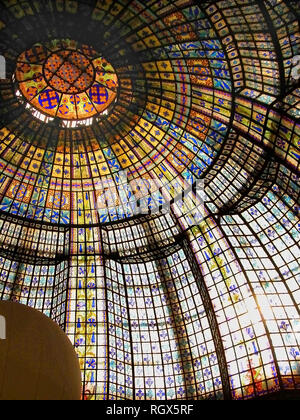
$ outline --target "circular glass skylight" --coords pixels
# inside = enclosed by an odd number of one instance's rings
[[[75,41],[65,40],[63,41],[53,41],[45,45],[37,44],[20,55],[17,64],[15,78],[19,85],[19,90],[31,106],[38,111],[52,118],[56,117],[65,120],[85,120],[104,113],[117,97],[118,89],[118,78],[114,69],[111,64],[92,48],[84,45],[78,45]]]

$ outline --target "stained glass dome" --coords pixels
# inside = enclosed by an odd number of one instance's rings
[[[284,0],[230,0],[226,1],[166,0],[47,1],[3,0],[0,6],[0,47],[6,61],[6,78],[0,82],[0,299],[16,301],[38,309],[56,321],[67,333],[75,347],[81,363],[84,399],[115,400],[160,400],[249,399],[300,391],[300,294],[299,253],[300,63],[299,2]]]

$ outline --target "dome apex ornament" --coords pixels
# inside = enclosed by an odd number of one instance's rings
[[[119,86],[117,74],[111,64],[91,47],[78,44],[74,41],[68,40],[59,41],[55,40],[44,45],[36,44],[30,49],[22,53],[18,58],[15,79],[18,84],[18,96],[25,98],[29,107],[51,118],[57,118],[68,121],[84,121],[108,112],[108,108],[116,101]]]

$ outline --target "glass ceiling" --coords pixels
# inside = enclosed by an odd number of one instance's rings
[[[82,370],[84,399],[124,400],[248,399],[278,391],[300,389],[300,344],[299,199],[300,117],[299,65],[300,59],[299,2],[283,0],[233,0],[221,1],[171,0],[65,1],[2,0],[0,7],[0,46],[6,60],[8,78],[0,81],[0,298],[19,302],[37,308],[56,321],[68,334],[78,353]],[[204,206],[193,188],[201,180],[204,184],[206,198]],[[167,207],[170,211],[153,214],[153,210]],[[126,200],[115,199],[125,193]]]

